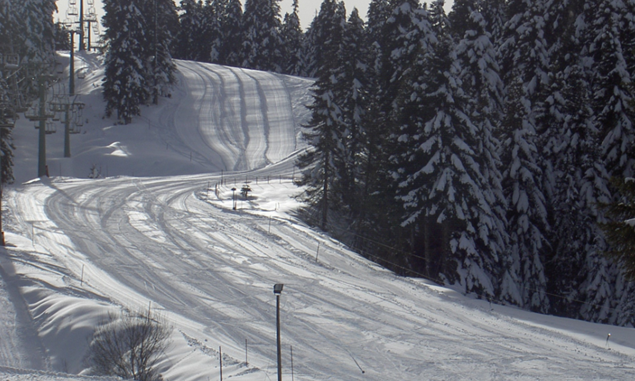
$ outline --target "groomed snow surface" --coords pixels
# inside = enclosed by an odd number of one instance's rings
[[[159,365],[164,380],[220,380],[220,350],[223,357],[223,378],[240,381],[277,380],[274,283],[284,283],[281,306],[283,380],[633,380],[635,335],[634,330],[534,314],[469,298],[424,280],[398,277],[348,250],[344,245],[305,225],[296,217],[298,188],[292,184],[294,157],[305,145],[300,136],[308,117],[310,80],[179,60],[178,86],[158,106],[146,107],[131,125],[118,125],[104,116],[100,87],[103,71],[96,56],[84,53],[75,64],[84,72],[76,87],[84,104],[82,133],[72,136],[72,158],[63,158],[63,131],[47,136],[49,178],[37,179],[37,130],[23,117],[14,130],[16,184],[4,189],[3,220],[7,246],[0,250],[0,380],[109,380],[88,376],[84,359],[92,331],[110,311],[150,309],[166,318],[173,330],[170,345]],[[245,200],[238,192],[246,182],[253,190]],[[60,62],[67,62],[68,54],[60,54]],[[67,85],[63,83],[53,87],[59,92]],[[98,179],[87,179],[90,173],[100,175]]]

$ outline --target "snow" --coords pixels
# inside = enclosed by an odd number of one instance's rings
[[[634,330],[541,315],[473,299],[425,280],[399,277],[347,249],[344,245],[307,226],[296,217],[298,188],[293,183],[295,154],[305,146],[300,137],[309,114],[303,106],[312,83],[304,79],[185,61],[178,62],[179,82],[171,97],[161,99],[159,106],[148,107],[128,126],[103,118],[103,104],[99,90],[102,72],[95,55],[79,55],[77,66],[86,68],[86,77],[78,81],[78,90],[85,104],[83,133],[71,136],[73,158],[63,158],[62,133],[47,136],[49,178],[36,179],[36,130],[22,118],[15,129],[17,184],[4,189],[3,217],[7,246],[0,250],[0,380],[107,380],[87,376],[84,358],[91,330],[112,311],[149,308],[165,317],[173,329],[170,345],[159,366],[165,380],[219,380],[219,350],[223,353],[223,378],[241,381],[272,380],[276,378],[275,301],[272,284],[285,283],[281,304],[283,380],[525,380],[548,379],[568,380],[629,379],[633,376]],[[232,197],[246,182],[253,189],[248,200],[237,195],[236,211]],[[101,169],[102,179],[88,179],[92,164]]]

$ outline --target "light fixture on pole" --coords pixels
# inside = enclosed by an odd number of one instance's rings
[[[282,381],[281,351],[280,326],[280,295],[283,289],[284,284],[274,284],[274,293],[276,296],[276,315],[277,337],[277,357],[278,377],[278,381]]]

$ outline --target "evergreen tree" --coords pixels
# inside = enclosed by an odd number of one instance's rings
[[[178,33],[178,16],[176,8],[172,0],[154,0],[144,4],[146,8],[144,14],[150,19],[145,24],[151,27],[148,32],[148,39],[151,43],[152,51],[149,52],[146,68],[148,83],[151,87],[152,101],[154,104],[158,104],[158,95],[167,93],[165,87],[175,82],[174,72],[176,71],[176,66],[172,60],[171,47]]]
[[[105,75],[103,85],[104,98],[106,102],[106,115],[110,116],[113,111],[117,111],[117,118],[127,124],[131,121],[133,116],[140,114],[140,106],[149,96],[146,65],[148,54],[147,47],[152,46],[152,42],[148,40],[141,5],[138,0],[104,0],[104,6],[105,14],[102,21],[105,28],[105,35],[107,46],[107,51],[105,57]]]
[[[508,204],[507,216],[511,257],[505,275],[509,282],[521,285],[520,304],[543,313],[549,306],[545,303],[546,283],[544,272],[545,257],[549,247],[548,236],[549,232],[547,199],[544,193],[544,179],[550,177],[549,173],[545,174],[541,159],[544,155],[538,149],[539,128],[548,126],[540,126],[537,120],[543,109],[543,91],[549,84],[550,61],[545,30],[548,13],[543,1],[513,0],[508,3],[508,21],[505,25],[505,32],[500,49],[502,74],[507,87],[506,114],[500,133],[502,145],[501,150],[503,185]],[[507,300],[516,304],[515,298],[510,294]]]
[[[594,62],[593,69],[593,102],[597,125],[600,130],[600,141],[602,152],[602,158],[610,176],[625,177],[635,176],[635,158],[633,148],[635,141],[635,114],[629,104],[633,98],[630,88],[632,79],[630,76],[625,58],[628,54],[624,52],[620,38],[620,32],[623,28],[622,15],[625,10],[622,3],[606,0],[597,0],[588,11],[587,20],[592,20],[592,26],[589,30],[592,40],[589,53]]]
[[[316,16],[312,21],[304,36],[301,52],[303,57],[304,65],[304,75],[307,77],[314,78],[317,76],[318,64],[318,47],[319,49],[318,28],[317,21],[318,17]]]
[[[628,72],[632,81],[635,76],[635,0],[623,0],[623,7],[620,11],[622,18],[620,32],[620,39]]]
[[[6,71],[4,67],[0,67],[0,125],[12,125],[14,121],[15,105],[16,100],[12,98],[10,84],[5,81],[5,77],[9,76],[10,72]],[[11,134],[11,129],[7,127],[0,127],[0,155],[2,155],[2,165],[0,169],[2,178],[2,184],[12,183],[13,179],[13,174],[12,170],[13,164],[13,148]],[[12,35],[16,29],[15,13],[12,9],[12,4],[7,0],[0,0],[0,41],[11,42],[16,36]],[[10,46],[0,46],[0,53],[4,55],[11,53]]]
[[[505,0],[482,0],[480,3],[481,12],[486,24],[486,29],[490,34],[490,39],[495,46],[500,46],[500,41],[504,33],[504,27],[508,20],[507,17],[507,9]]]
[[[507,89],[506,112],[501,133],[502,144],[501,155],[503,166],[503,187],[508,204],[507,220],[510,237],[509,259],[504,276],[505,288],[511,291],[500,296],[505,300],[522,305],[536,311],[546,312],[550,306],[546,303],[546,280],[544,272],[544,253],[548,244],[546,234],[548,225],[546,199],[540,187],[542,172],[537,164],[536,129],[530,118],[530,112],[524,97],[523,85],[518,81]],[[512,293],[511,288],[514,284],[519,285],[518,296]]]
[[[603,209],[605,209],[610,220],[600,226],[605,233],[610,245],[607,254],[621,265],[623,272],[629,281],[635,281],[635,179],[631,178],[619,178],[615,177],[612,181],[613,186],[618,190],[620,196],[620,200],[615,202],[602,204]]]
[[[239,66],[241,63],[240,54],[241,56],[242,36],[242,6],[239,0],[226,0],[225,5],[220,22],[221,26],[222,38],[221,45],[218,49],[218,63],[231,66]]]
[[[479,171],[483,180],[480,185],[484,200],[487,204],[487,214],[485,218],[489,218],[493,247],[486,249],[494,252],[499,251],[501,256],[501,264],[509,261],[507,246],[509,238],[506,227],[506,201],[502,187],[501,161],[499,155],[500,143],[495,137],[502,121],[504,105],[504,86],[500,76],[497,51],[491,40],[491,35],[487,30],[487,22],[479,10],[480,0],[464,0],[453,5],[451,29],[458,41],[455,51],[461,89],[467,98],[466,113],[477,131],[478,138],[474,149],[480,160]],[[513,300],[515,304],[522,304],[516,284],[503,282],[498,277],[499,270],[490,272],[494,283],[502,283],[500,298],[509,301]]]
[[[287,13],[285,15],[281,30],[281,36],[283,40],[284,58],[283,73],[292,75],[301,76],[305,75],[304,69],[305,65],[302,52],[304,35],[300,27],[300,23],[298,15],[298,0],[294,0],[293,5],[293,11],[291,14]]]
[[[243,17],[243,67],[259,70],[277,72],[282,72],[283,52],[283,42],[280,33],[281,24],[279,0],[247,0],[245,3],[245,11]]]
[[[205,25],[207,26],[210,51],[210,55],[207,60],[208,62],[215,63],[220,63],[224,42],[225,34],[222,28],[222,21],[225,15],[225,10],[227,6],[227,0],[208,0],[204,9],[205,21]]]
[[[494,170],[490,152],[484,150],[483,137],[488,133],[470,119],[468,95],[461,89],[461,68],[457,59],[442,1],[434,1],[429,8],[430,23],[436,39],[431,37],[428,49],[423,49],[400,97],[400,131],[397,142],[401,148],[395,158],[397,166],[394,176],[399,185],[397,194],[406,211],[403,224],[418,226],[423,238],[423,255],[426,259],[426,269],[429,276],[442,279],[449,284],[458,284],[465,292],[490,297],[495,296],[498,286],[494,281],[500,270],[500,256],[503,252],[504,242],[500,229],[502,222],[492,209],[500,202],[489,185],[488,170]]]
[[[16,13],[17,29],[13,34],[14,40],[8,44],[13,44],[14,51],[20,54],[21,60],[23,65],[29,65],[37,70],[44,70],[52,64],[55,44],[55,27],[53,21],[53,13],[58,10],[54,0],[25,0],[13,3],[12,8]]]
[[[365,124],[368,120],[367,110],[369,105],[369,67],[368,62],[370,58],[368,53],[364,23],[359,16],[358,10],[354,8],[345,27],[341,50],[343,55],[342,59],[345,71],[342,80],[342,94],[345,123],[347,127],[343,143],[344,151],[342,181],[343,187],[341,196],[347,211],[351,214],[351,218],[357,221],[363,208],[365,196],[363,192],[364,168],[364,160],[367,156],[367,148]]]
[[[545,101],[543,109],[538,117],[538,124],[542,126],[539,141],[542,148],[542,167],[546,174],[543,181],[548,206],[550,229],[548,237],[550,248],[547,252],[544,272],[548,280],[548,293],[564,297],[551,297],[550,312],[571,317],[584,317],[607,322],[607,311],[596,313],[590,310],[596,307],[585,307],[570,300],[588,300],[590,306],[600,306],[613,300],[614,281],[610,279],[612,270],[606,260],[600,256],[604,246],[603,236],[597,227],[598,213],[596,204],[600,201],[608,199],[609,193],[606,184],[606,174],[598,150],[598,131],[593,122],[593,111],[590,105],[591,89],[585,63],[584,28],[586,24],[580,17],[583,11],[581,2],[564,2],[553,8],[554,14],[548,17],[549,20],[558,20],[553,27],[555,39],[551,46],[553,71],[550,75],[551,84],[543,89]]]
[[[395,151],[394,140],[389,138],[398,129],[399,108],[396,100],[420,51],[420,45],[426,46],[427,39],[432,35],[426,13],[421,10],[418,1],[412,0],[396,1],[374,0],[369,7],[367,34],[369,50],[368,81],[368,100],[369,104],[363,126],[364,134],[364,156],[359,170],[363,173],[362,207],[358,225],[358,235],[361,239],[353,244],[367,255],[384,260],[394,270],[405,275],[411,268],[422,267],[414,263],[412,256],[402,254],[412,252],[413,245],[409,230],[401,227],[403,209],[395,198],[395,187],[391,172],[390,156]],[[393,249],[386,249],[375,244],[377,238]]]
[[[297,165],[303,172],[303,176],[299,184],[307,186],[305,193],[305,200],[320,211],[320,225],[323,230],[327,228],[329,208],[334,208],[342,203],[337,198],[341,193],[342,188],[341,177],[344,165],[342,160],[344,156],[343,149],[344,136],[347,130],[344,106],[340,87],[345,71],[343,67],[342,57],[343,37],[346,24],[346,16],[343,3],[338,3],[334,0],[324,0],[322,4],[314,26],[320,33],[322,43],[320,50],[324,56],[318,69],[318,77],[313,90],[313,102],[309,107],[312,113],[311,120],[307,126],[312,128],[310,133],[304,134],[311,148],[299,157]]]
[[[70,43],[70,35],[68,29],[62,23],[58,22],[55,25],[55,50],[71,50]]]
[[[191,0],[181,0],[180,5],[179,27],[179,32],[176,40],[178,41],[176,51],[175,58],[188,60],[203,61],[209,60],[210,44],[208,37],[207,27],[205,21],[204,7],[201,1]]]

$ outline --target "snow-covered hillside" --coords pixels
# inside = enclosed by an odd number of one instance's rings
[[[301,125],[307,120],[310,80],[191,62],[178,62],[179,86],[157,106],[148,108],[130,125],[116,125],[104,118],[99,86],[102,72],[94,55],[79,56],[86,74],[77,87],[85,104],[83,133],[72,136],[72,159],[62,159],[62,133],[47,136],[50,179],[36,179],[36,130],[23,119],[15,129],[17,184],[4,191],[4,222],[8,246],[0,252],[0,379],[72,380],[87,367],[83,362],[89,334],[110,310],[149,308],[165,316],[174,328],[170,348],[159,366],[165,380],[219,380],[219,349],[223,354],[223,378],[243,381],[276,380],[275,299],[271,286],[276,283],[286,284],[281,297],[283,380],[626,380],[632,378],[635,337],[633,330],[539,315],[464,297],[427,281],[398,277],[346,249],[343,245],[306,226],[295,217],[297,188],[292,184],[294,155],[303,146]],[[231,199],[246,182],[252,189],[249,199]],[[101,172],[101,179],[86,179],[92,168]]]

